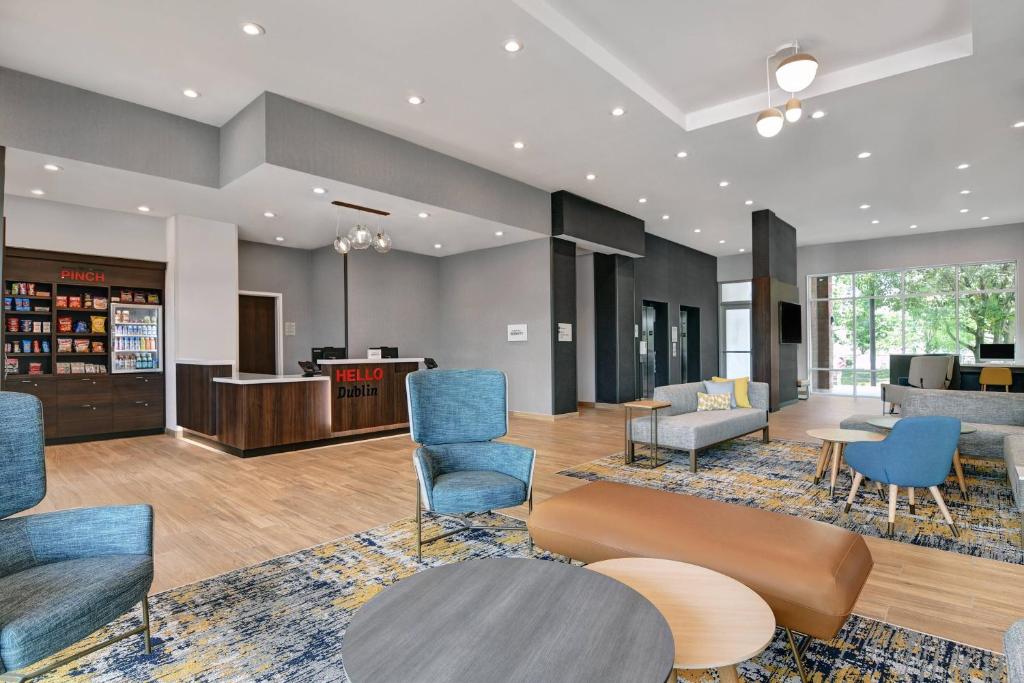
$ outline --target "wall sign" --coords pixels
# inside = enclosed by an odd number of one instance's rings
[[[676,326],[672,326],[671,331],[671,340],[673,343],[678,342],[678,334],[679,328]]]
[[[572,323],[558,323],[558,334],[557,338],[559,342],[572,342]]]
[[[523,342],[528,340],[528,333],[527,324],[523,323],[521,324],[508,324],[507,329],[507,342]]]
[[[384,379],[384,367],[367,367],[357,366],[355,367],[339,367],[335,369],[335,383],[338,385],[336,399],[372,397],[378,396],[379,392],[378,384]]]
[[[59,273],[59,279],[63,281],[98,283],[104,283],[106,280],[106,275],[104,271],[92,269],[87,269],[68,267],[61,267]]]

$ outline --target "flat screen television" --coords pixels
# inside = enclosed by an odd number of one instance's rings
[[[1011,343],[989,343],[991,344],[981,343],[979,350],[979,360],[1013,360],[1015,356],[1015,345]]]
[[[780,343],[790,343],[797,344],[802,343],[802,307],[798,304],[787,302],[779,302],[779,319]]]

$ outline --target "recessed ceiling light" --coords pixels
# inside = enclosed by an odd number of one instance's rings
[[[723,180],[719,182],[719,187],[723,188],[728,187],[730,183],[726,180]]]
[[[692,231],[695,233],[701,233],[701,229],[700,228],[696,228]]]
[[[662,220],[668,220],[670,219],[670,215],[666,214],[665,214],[661,216]]]
[[[151,211],[150,207],[145,205],[141,205],[137,207],[137,210],[144,213],[147,213]]]
[[[432,246],[436,249],[440,249],[444,246],[440,243],[436,243]]]
[[[269,218],[275,218],[276,216],[275,212],[269,211],[265,211],[263,214],[264,217]]]
[[[412,95],[407,98],[408,103],[414,105],[421,105],[425,100],[421,97],[416,95]]]
[[[986,221],[990,219],[990,216],[983,216],[979,218],[981,219],[979,220]]]
[[[502,237],[504,234],[504,232],[502,231],[497,231],[494,233],[496,237]]]
[[[745,248],[739,248],[738,252],[743,253],[746,251]]]
[[[727,241],[723,239],[720,239],[719,242],[719,244],[723,244]]]
[[[417,214],[419,218],[424,219],[429,218],[430,214],[426,212],[420,212]]]
[[[679,158],[686,158],[689,154],[685,151],[680,151],[676,153],[676,157]]]
[[[971,190],[967,189],[963,189],[965,190],[961,190],[960,193],[962,195],[967,195],[971,194]]]
[[[593,173],[589,173],[585,176],[586,180],[591,181],[596,180],[597,176]]]
[[[873,219],[871,222],[871,224],[879,224],[880,221],[877,219]]]
[[[32,189],[31,188],[30,193],[37,196],[41,196],[45,195],[45,191],[41,189],[37,188],[36,189]]]
[[[1015,123],[1013,125],[1014,128],[1024,128],[1024,121],[1019,121]]]
[[[638,203],[644,204],[645,203],[648,201],[646,197],[641,197],[638,199]]]
[[[264,34],[265,30],[262,26],[253,22],[244,22],[241,27],[244,33],[250,36],[259,36]]]
[[[955,167],[959,170],[964,170],[970,167],[970,163],[962,163]]]
[[[316,187],[312,188],[313,193],[314,193],[318,195],[322,195],[326,193],[326,189],[322,187]]]
[[[625,109],[622,107],[616,107],[611,110],[611,114],[616,117],[619,117],[625,114]]]
[[[811,114],[811,118],[814,119],[818,119],[822,118],[827,115],[825,114],[827,113],[822,110],[817,110]]]
[[[44,164],[43,168],[48,171],[53,172],[58,172],[64,169],[60,166],[53,163]]]
[[[199,97],[200,93],[194,89],[190,88],[186,88],[182,91],[184,96],[191,99],[195,99]]]
[[[969,209],[967,208],[963,208],[958,211],[961,213],[965,213],[969,212]]]
[[[277,242],[281,242],[285,241],[285,238],[282,236],[276,236],[275,239]]]
[[[872,153],[870,152],[864,151],[866,152],[861,152],[857,155],[858,159],[865,159],[870,157]]]
[[[753,200],[749,200],[749,199],[744,202],[744,203],[746,206],[750,206],[754,203]]]
[[[869,204],[862,204],[858,207],[862,210],[866,210],[871,208],[871,205]]]
[[[514,39],[510,39],[505,42],[503,47],[506,52],[512,53],[516,53],[522,49],[522,44],[518,40]]]
[[[912,229],[917,229],[918,225],[916,224],[911,224],[909,227],[909,229],[914,230]]]
[[[516,141],[513,143],[513,147],[518,150],[520,150],[524,149],[525,145],[522,141]]]

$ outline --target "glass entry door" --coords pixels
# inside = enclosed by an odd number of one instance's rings
[[[724,364],[725,378],[750,377],[751,367],[751,308],[749,304],[723,305],[723,314]]]
[[[644,305],[642,309],[640,343],[639,353],[642,394],[643,398],[652,398],[656,382],[656,374],[657,364],[655,325],[656,327],[656,310],[654,306]]]

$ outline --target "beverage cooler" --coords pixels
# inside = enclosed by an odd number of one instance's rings
[[[111,303],[112,336],[111,341],[111,373],[163,372],[162,306],[154,304]]]

